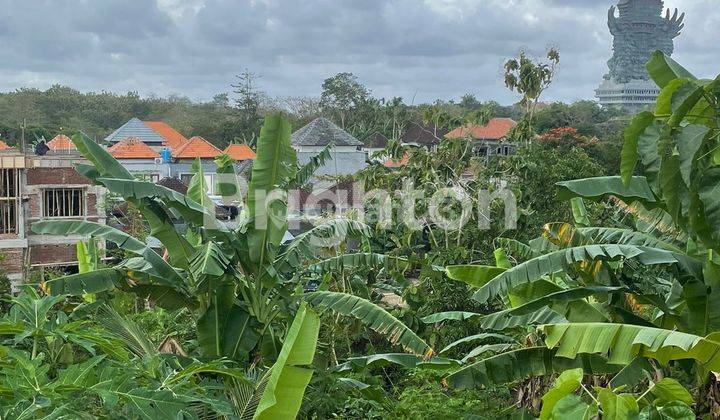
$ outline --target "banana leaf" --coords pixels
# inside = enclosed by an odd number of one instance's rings
[[[664,364],[673,360],[693,359],[710,371],[720,371],[720,342],[716,336],[711,335],[705,338],[695,335],[669,330],[624,324],[588,323],[578,323],[540,326],[539,330],[546,334],[546,345],[550,348],[557,348],[557,357],[575,358],[578,354],[608,354],[608,363],[620,365],[628,365],[638,356],[656,359]]]
[[[320,291],[301,295],[301,297],[310,304],[317,307],[334,311],[345,316],[352,316],[373,330],[384,336],[393,344],[401,345],[408,352],[428,358],[433,355],[433,351],[427,343],[399,320],[385,310],[371,302],[353,295],[343,293],[324,291]]]
[[[305,390],[311,379],[313,371],[306,367],[312,364],[316,350],[320,324],[320,317],[304,303],[302,303],[289,330],[277,361],[271,369],[271,374],[253,418],[254,420],[289,419],[294,419],[299,411]]]
[[[613,374],[619,371],[621,367],[608,364],[604,358],[596,355],[581,355],[576,358],[570,358],[556,357],[555,352],[550,349],[542,347],[531,347],[501,354],[476,362],[457,371],[448,376],[445,380],[449,386],[460,389],[467,389],[485,387],[501,384],[507,384],[519,381],[529,377],[548,376],[571,369],[582,368],[586,374],[592,375]]]
[[[65,235],[81,235],[91,237],[100,237],[115,243],[122,249],[142,257],[154,270],[153,274],[158,277],[158,282],[182,289],[184,285],[184,280],[173,267],[172,267],[155,252],[144,243],[121,231],[106,225],[93,222],[73,220],[47,220],[33,223],[32,228],[33,232],[40,234]]]

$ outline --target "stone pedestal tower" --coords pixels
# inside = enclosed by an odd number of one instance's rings
[[[674,48],[673,40],[678,36],[683,28],[684,12],[681,16],[676,8],[673,15],[668,8],[663,18],[664,1],[660,0],[620,0],[617,6],[619,18],[616,14],[616,6],[611,7],[608,14],[608,25],[611,33],[614,37],[613,47],[614,53],[608,64],[610,70],[595,93],[603,106],[620,106],[634,111],[654,105],[660,90],[650,79],[645,66],[654,51],[659,50],[668,55],[672,55]]]

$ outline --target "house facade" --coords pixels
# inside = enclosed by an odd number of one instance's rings
[[[513,143],[509,141],[508,137],[513,128],[518,125],[515,121],[509,118],[493,118],[485,125],[469,125],[455,129],[446,134],[444,138],[453,139],[466,139],[473,142],[473,151],[478,156],[484,157],[488,161],[495,156],[508,156],[516,153],[516,147]]]
[[[82,236],[35,235],[31,230],[31,224],[43,220],[85,220],[104,224],[106,219],[102,204],[105,191],[103,187],[92,185],[91,181],[78,173],[74,168],[77,163],[89,164],[82,156],[68,148],[49,152],[41,157],[12,148],[0,151],[0,252],[3,256],[0,266],[15,286],[25,277],[29,269],[58,268],[77,266],[76,243],[90,239]],[[105,247],[103,241],[98,246]]]
[[[324,118],[317,118],[292,134],[292,144],[297,153],[298,163],[302,165],[306,164],[329,145],[331,145],[330,157],[321,168],[316,171],[316,175],[336,176],[353,174],[367,167],[367,153],[360,141],[330,121]]]

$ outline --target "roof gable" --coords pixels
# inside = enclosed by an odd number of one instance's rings
[[[248,145],[244,144],[230,144],[224,151],[224,153],[234,160],[239,161],[247,160],[251,159],[255,159],[256,154]]]
[[[143,142],[138,138],[127,138],[117,143],[108,149],[108,152],[114,157],[118,159],[149,159],[160,158],[159,154],[149,146]]]
[[[324,118],[318,118],[301,128],[292,134],[292,144],[295,146],[326,146],[330,144],[337,146],[362,146],[362,143],[357,139],[330,121]]]
[[[468,137],[479,140],[499,140],[504,139],[517,124],[515,121],[509,118],[493,118],[485,126],[475,125],[469,125],[457,128],[446,135],[447,138],[466,138]]]
[[[133,118],[105,138],[106,142],[116,143],[127,138],[137,138],[146,144],[156,146],[160,146],[165,143],[166,139],[157,132],[141,121],[137,118]]]
[[[47,143],[48,148],[53,151],[68,150],[77,150],[71,139],[67,135],[60,134],[55,137]]]
[[[448,130],[436,126],[432,123],[426,124],[422,124],[410,121],[406,126],[405,130],[401,138],[402,143],[407,144],[415,144],[427,147],[430,147],[439,144],[440,140],[448,133]]]
[[[160,121],[143,121],[143,123],[149,127],[166,140],[163,144],[173,150],[180,147],[189,141],[189,140],[167,123]]]
[[[223,153],[217,148],[206,140],[198,136],[196,136],[191,138],[188,142],[176,149],[172,153],[173,157],[180,159],[209,158],[214,158],[219,156]]]

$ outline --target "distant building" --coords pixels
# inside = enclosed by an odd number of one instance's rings
[[[110,144],[108,151],[125,167],[138,178],[156,182],[164,178],[177,178],[187,185],[192,177],[191,166],[196,159],[201,159],[203,170],[209,190],[210,195],[214,195],[215,183],[215,178],[217,170],[214,159],[224,153],[206,140],[198,136],[188,139],[168,124],[163,122],[146,122],[133,118],[104,139]]]
[[[303,127],[292,134],[292,144],[297,152],[298,162],[301,165],[307,164],[311,158],[321,152],[327,145],[332,145],[330,157],[323,166],[316,171],[316,175],[346,175],[353,174],[367,167],[366,157],[367,153],[363,149],[363,144],[357,139],[330,121],[324,118],[318,118]]]
[[[76,243],[90,239],[82,236],[35,235],[30,229],[33,222],[44,220],[82,220],[105,223],[105,213],[101,205],[105,191],[102,187],[93,185],[91,181],[78,173],[73,167],[79,163],[89,163],[76,152],[62,148],[60,152],[50,149],[45,156],[37,156],[12,148],[0,151],[0,253],[4,255],[0,265],[15,284],[22,280],[28,268],[73,267],[77,265]],[[66,140],[58,137],[54,147]],[[99,245],[104,248],[104,241]]]
[[[405,127],[404,132],[400,140],[404,144],[412,146],[423,147],[430,151],[435,150],[444,137],[448,134],[448,130],[434,125],[433,123],[425,124],[413,122],[408,122]]]
[[[119,128],[105,138],[105,141],[111,145],[111,146],[124,140],[130,138],[137,138],[145,144],[158,151],[164,148],[169,148],[172,146],[168,143],[168,139],[159,133],[148,124],[136,118],[132,118]],[[181,144],[187,141],[183,136]],[[179,146],[180,144],[176,144],[175,147]]]
[[[65,152],[69,153],[75,151],[76,148],[71,139],[67,135],[60,134],[55,137],[47,143],[48,148],[52,151],[60,153]]]
[[[237,162],[252,160],[256,158],[256,154],[248,145],[244,144],[229,144],[223,153],[228,155],[231,158]]]
[[[508,140],[508,136],[517,123],[513,120],[509,118],[493,118],[485,125],[469,125],[455,129],[448,133],[445,137],[451,139],[457,138],[468,139],[474,142],[473,150],[476,155],[485,157],[487,161],[494,156],[506,156],[514,154],[516,149],[515,145]]]

